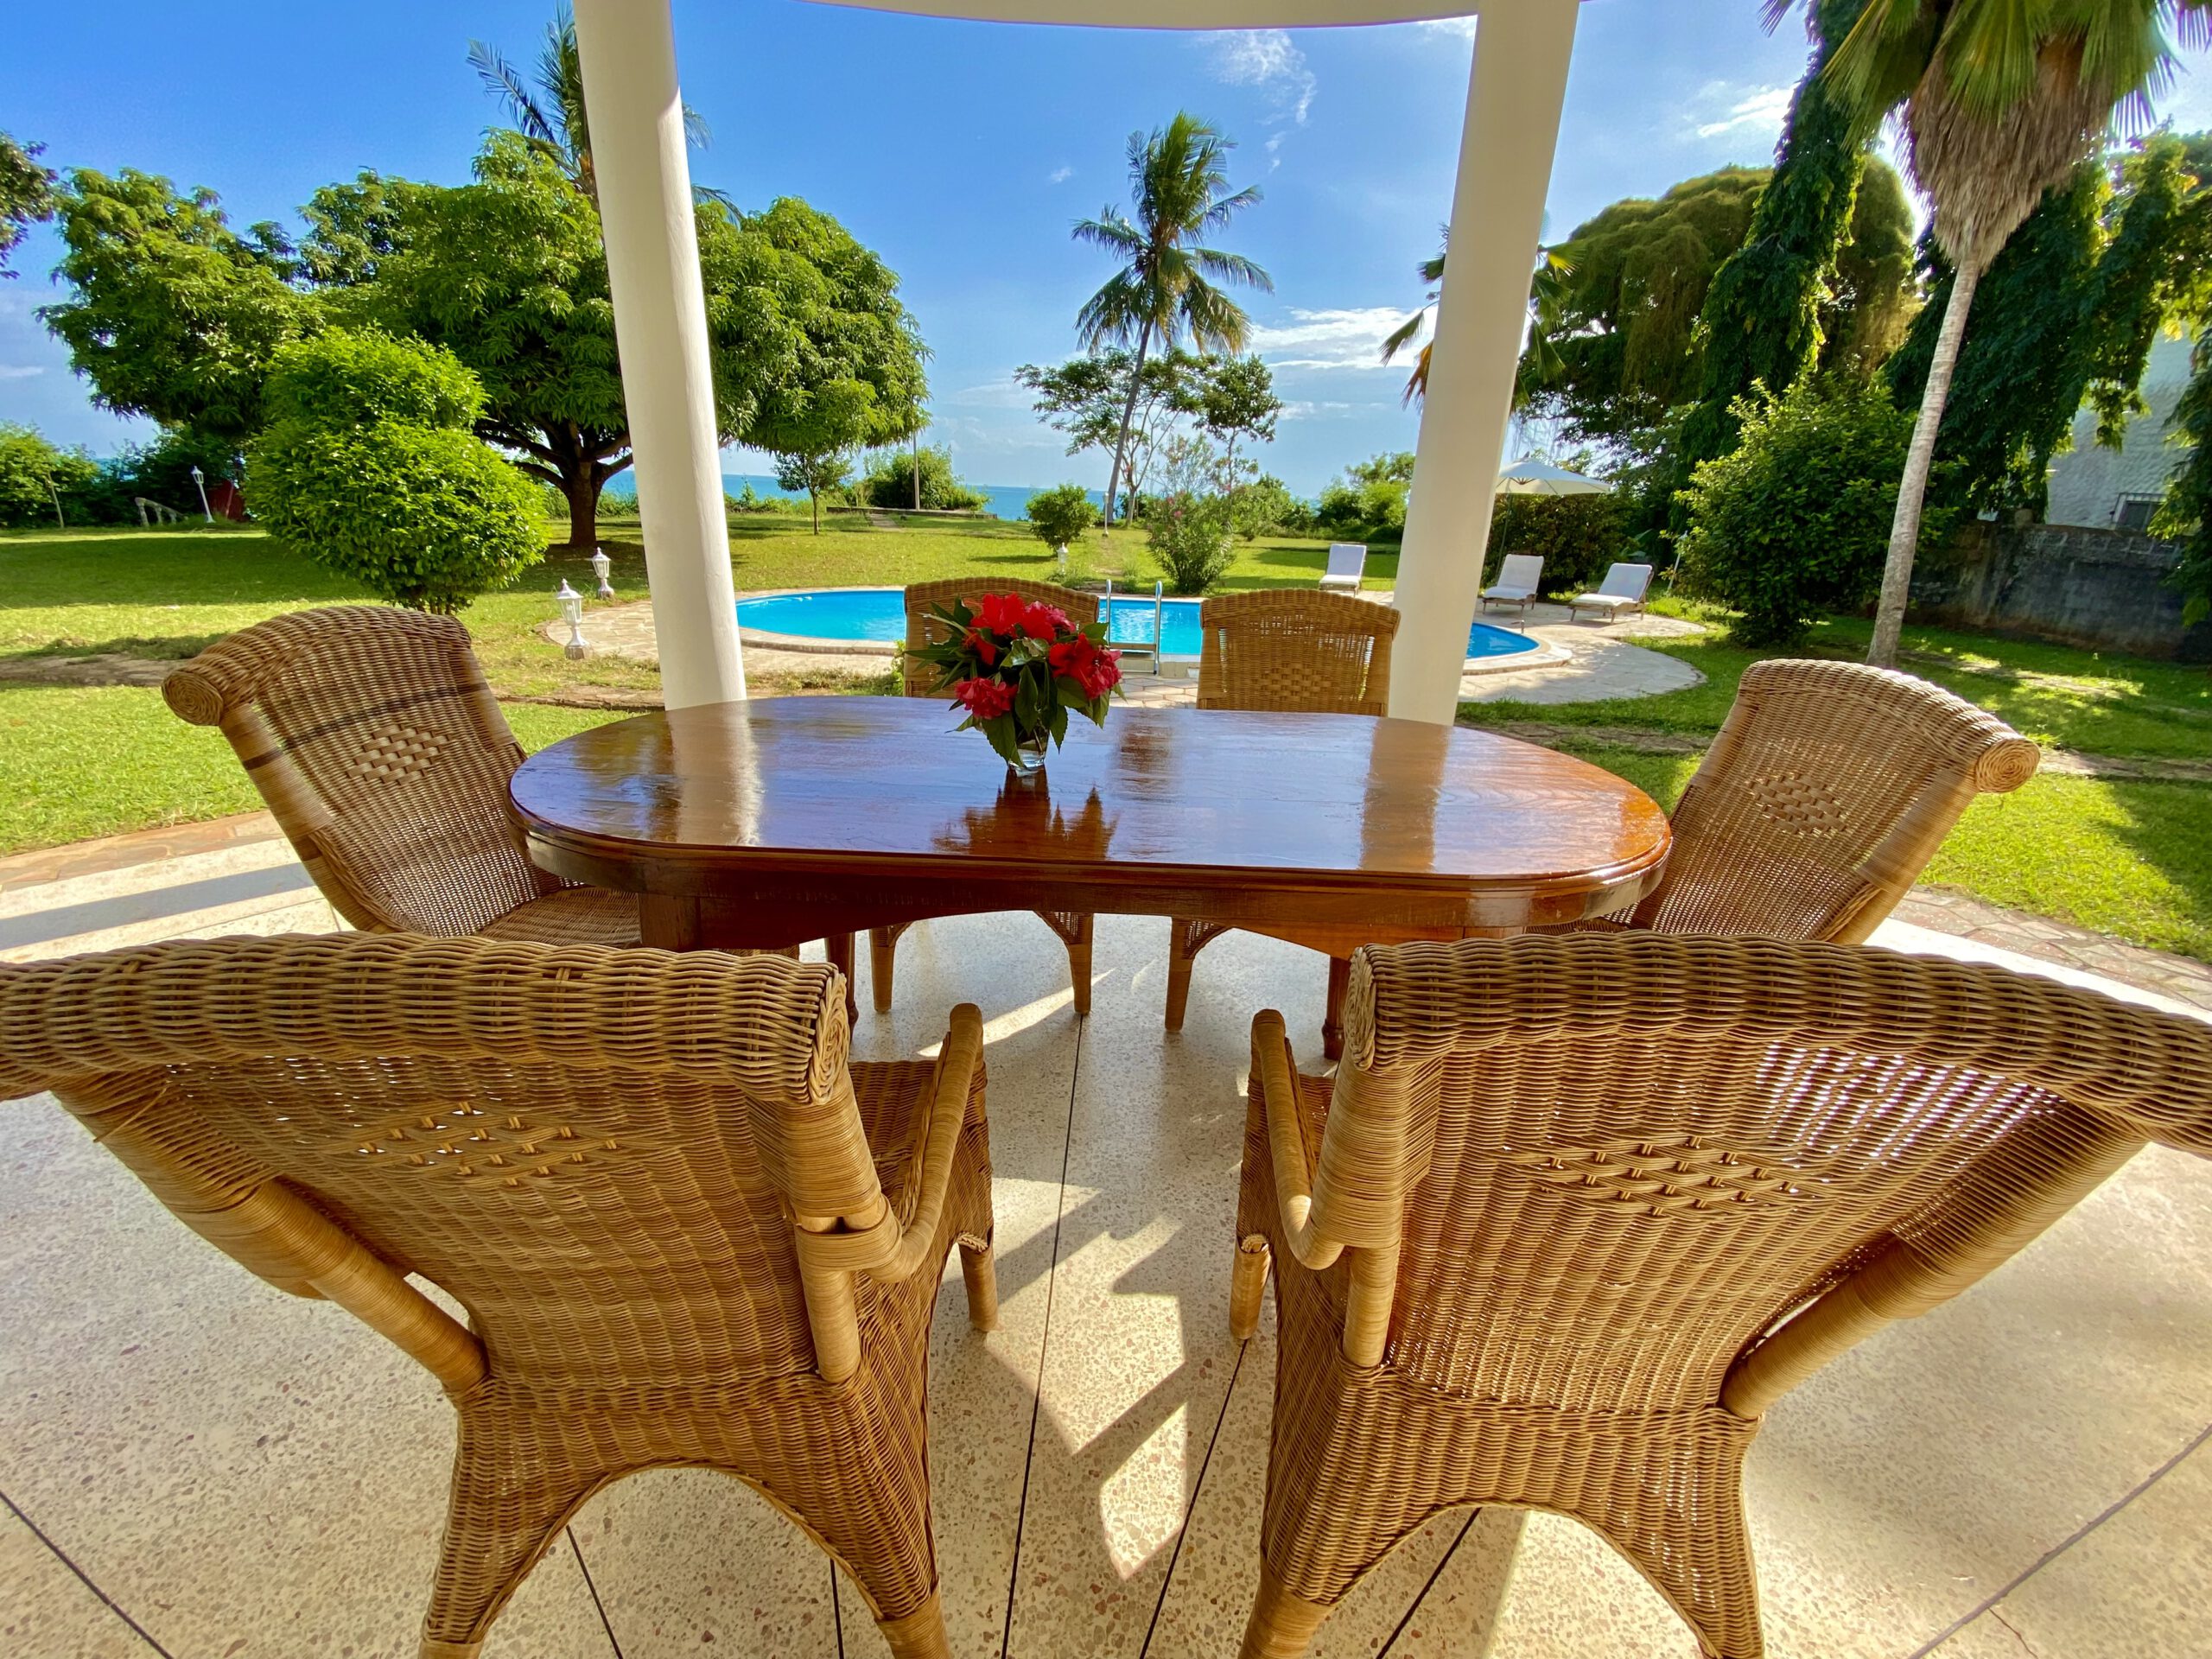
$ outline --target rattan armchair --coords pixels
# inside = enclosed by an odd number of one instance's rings
[[[2003,722],[1948,691],[1899,672],[1848,663],[1780,659],[1758,663],[1745,672],[1729,715],[1672,814],[1673,847],[1661,882],[1623,922],[1655,931],[1742,933],[1842,943],[1863,943],[1903,898],[1977,793],[2012,791],[2029,781],[2039,764],[2039,748]]]
[[[1205,600],[1200,612],[1202,636],[1198,705],[1200,709],[1353,714],[1381,717],[1388,713],[1392,648],[1400,618],[1394,608],[1354,596],[1298,590],[1262,590]],[[1200,950],[1231,928],[1224,924],[1177,918],[1172,923],[1165,1010],[1165,1028],[1179,1032],[1185,1020],[1193,963]],[[1332,1056],[1338,1046],[1337,1010],[1343,989],[1344,962],[1332,955],[1325,1045]]]
[[[1230,1322],[1238,1338],[1254,1333],[1272,1262],[1280,1337],[1259,1591],[1243,1650],[1248,1659],[1288,1659],[1391,1546],[1442,1510],[1481,1503],[1550,1509],[1591,1526],[1643,1573],[1690,1624],[1707,1656],[1758,1659],[1763,1649],[1739,1471],[1768,1406],[1849,1346],[1960,1293],[2026,1244],[2149,1141],[2212,1154],[2212,1028],[2005,969],[1857,947],[1620,931],[1364,950],[1353,959],[1344,1055],[1334,1081],[1298,1074],[1277,1014],[1256,1019]]]
[[[0,1099],[48,1087],[189,1227],[282,1290],[336,1301],[434,1374],[460,1418],[448,1515],[420,1649],[424,1659],[474,1659],[500,1609],[582,1503],[611,1480],[655,1465],[708,1466],[739,1477],[794,1518],[849,1572],[898,1656],[946,1656],[931,1523],[925,1392],[929,1330],[945,1255],[959,1243],[972,1322],[995,1322],[988,1158],[978,1012],[958,1007],[938,1061],[848,1065],[848,1026],[834,971],[785,959],[407,936],[347,935],[175,943],[0,970]],[[416,1274],[465,1306],[465,1325],[408,1281]]]
[[[220,728],[323,895],[348,924],[365,931],[488,936],[563,944],[638,944],[639,931],[635,896],[568,883],[531,865],[505,791],[523,754],[487,685],[462,626],[454,619],[386,607],[348,605],[283,614],[230,635],[170,673],[162,689],[170,708],[185,721]]]
[[[976,577],[943,580],[911,585],[905,588],[906,639],[910,644],[940,643],[949,632],[930,613],[963,601],[972,607],[985,594],[1015,594],[1026,601],[1057,606],[1078,626],[1099,621],[1099,598],[1050,583],[1009,577]],[[1095,921],[1091,914],[1042,911],[1034,912],[1063,942],[1069,957],[1075,1011],[1083,1016],[1090,1014]],[[896,944],[911,922],[873,928],[870,932],[871,987],[874,1009],[887,1014],[893,1004]],[[934,665],[902,657],[902,691],[906,696],[944,698]]]

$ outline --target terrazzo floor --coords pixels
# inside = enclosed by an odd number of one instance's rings
[[[1226,1336],[1227,1274],[1250,1014],[1283,1008],[1302,1059],[1315,1064],[1324,976],[1318,957],[1249,934],[1224,937],[1199,962],[1185,1032],[1160,1031],[1165,922],[1101,918],[1091,1018],[1075,1018],[1058,943],[1028,916],[929,922],[901,940],[896,1012],[860,1016],[861,1058],[910,1056],[937,1040],[956,1001],[985,1010],[1003,1323],[987,1338],[969,1331],[956,1272],[938,1309],[931,1383],[935,1509],[945,1606],[958,1656],[1230,1656],[1253,1590],[1273,1363],[1272,1318],[1243,1352]],[[0,1654],[32,1659],[410,1658],[442,1515],[451,1418],[428,1378],[340,1311],[270,1291],[189,1236],[48,1101],[9,1105],[0,1194]],[[1859,1348],[1774,1410],[1750,1463],[1750,1500],[1775,1659],[2083,1659],[2208,1652],[2200,1612],[2212,1571],[2212,1167],[2156,1152],[2141,1156],[2014,1263],[1958,1302]],[[590,1503],[494,1630],[486,1659],[882,1655],[881,1638],[823,1555],[746,1487],[708,1472],[635,1476]],[[1491,1650],[1506,1659],[1694,1659],[1688,1630],[1603,1543],[1569,1521],[1529,1518]],[[1445,1516],[1394,1554],[1325,1627],[1315,1653],[1421,1658],[1480,1653],[1517,1516]],[[97,943],[240,926],[222,907],[110,924]],[[317,926],[311,894],[270,896],[245,925]],[[1893,925],[1885,944],[1988,957],[1987,947]],[[191,879],[282,864],[247,842]],[[36,913],[19,888],[0,913]]]

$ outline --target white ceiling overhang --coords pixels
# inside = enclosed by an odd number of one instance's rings
[[[814,3],[939,17],[1025,23],[1195,30],[1349,26],[1427,21],[1471,16],[1484,9],[1484,0],[810,0]],[[1491,8],[1549,4],[1555,0],[1486,0]]]

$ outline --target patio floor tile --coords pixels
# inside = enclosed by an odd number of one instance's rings
[[[861,1015],[854,1050],[863,1059],[932,1053],[954,1002],[976,1001],[986,1016],[1002,1309],[998,1332],[972,1332],[957,1268],[941,1288],[931,1348],[932,1478],[945,1610],[955,1654],[1192,1659],[1233,1651],[1254,1588],[1273,1370],[1272,1308],[1242,1359],[1226,1336],[1226,1296],[1250,1014],[1281,1007],[1302,1065],[1317,1066],[1324,974],[1316,956],[1246,933],[1224,936],[1199,958],[1185,1032],[1162,1032],[1165,921],[1101,918],[1090,1021],[1072,1015],[1064,950],[1040,922],[1016,914],[932,921],[902,938],[893,1016]],[[2212,1452],[2197,1451],[2212,1414],[2212,1169],[2176,1154],[2145,1154],[1985,1286],[1854,1351],[1775,1410],[1749,1462],[1750,1503],[1773,1659],[2085,1659],[2202,1647],[2190,1616],[2212,1585]],[[175,1659],[411,1656],[435,1551],[453,1429],[421,1372],[339,1312],[272,1292],[191,1238],[50,1102],[15,1105],[0,1182],[0,1488]],[[593,1500],[495,1629],[486,1659],[652,1659],[702,1652],[880,1656],[885,1650],[854,1587],[762,1499],[727,1477],[679,1470],[632,1478]],[[1621,1558],[1572,1521],[1529,1517],[1493,1650],[1499,1659],[1694,1659],[1688,1631]],[[1478,1652],[1508,1516],[1443,1516],[1387,1560],[1325,1626],[1314,1654],[1459,1659]],[[46,1547],[0,1509],[0,1650],[37,1656],[153,1652]],[[1893,926],[1886,943],[2005,959],[1981,944]]]
[[[21,1519],[0,1508],[0,1649],[15,1655],[72,1656],[73,1659],[149,1659],[155,1651],[124,1619],[105,1603]]]

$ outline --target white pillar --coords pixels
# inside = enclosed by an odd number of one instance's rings
[[[1454,718],[1468,631],[1477,607],[1498,467],[1504,440],[1579,8],[1577,0],[1520,0],[1488,6],[1480,15],[1453,200],[1448,261],[1437,310],[1412,493],[1395,588],[1401,624],[1393,654],[1391,715],[1446,724]]]
[[[575,16],[658,639],[664,702],[671,709],[746,696],[736,620],[697,239],[668,0],[575,0]]]

